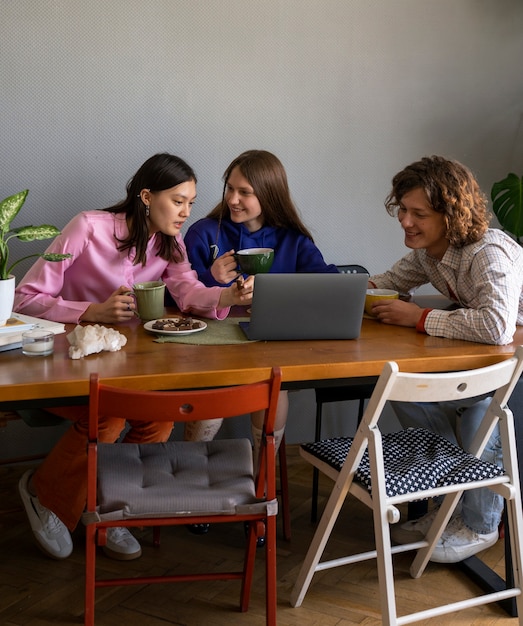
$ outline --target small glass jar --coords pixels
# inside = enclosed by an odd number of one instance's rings
[[[24,355],[31,356],[46,356],[52,354],[54,349],[54,334],[46,330],[42,329],[34,328],[22,334],[22,351]]]

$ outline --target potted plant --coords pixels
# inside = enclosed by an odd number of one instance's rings
[[[30,241],[51,239],[61,233],[56,227],[46,224],[39,226],[26,226],[11,228],[11,224],[26,200],[28,189],[6,198],[0,203],[0,326],[4,326],[11,315],[14,300],[15,284],[15,277],[11,273],[14,267],[20,262],[32,257],[41,257],[49,261],[61,261],[72,256],[71,254],[59,254],[35,253],[24,257],[9,265],[9,241],[14,238],[23,241]]]
[[[493,211],[497,218],[502,228],[513,235],[519,244],[523,245],[521,238],[523,235],[523,177],[520,177],[513,173],[509,173],[506,178],[493,184],[491,191],[491,197],[493,205]]]

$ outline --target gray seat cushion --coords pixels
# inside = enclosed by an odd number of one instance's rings
[[[382,435],[386,482],[386,491],[388,496],[403,495],[421,490],[488,479],[505,474],[503,468],[477,458],[433,432],[419,428],[415,428]],[[347,437],[340,437],[302,445],[304,450],[336,469],[340,471],[354,439]],[[371,482],[369,458],[366,450],[356,473],[355,478],[366,486],[371,493]]]
[[[98,444],[98,491],[99,513],[101,519],[121,519],[138,517],[183,516],[206,514],[228,514],[257,512],[267,504],[255,499],[251,442],[247,439],[235,439],[204,442],[170,442],[153,444]]]

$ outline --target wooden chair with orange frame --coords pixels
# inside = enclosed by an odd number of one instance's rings
[[[255,563],[257,537],[265,535],[266,585],[266,624],[276,625],[276,518],[278,507],[276,495],[274,425],[282,371],[273,367],[270,378],[239,386],[191,391],[139,391],[109,386],[100,381],[97,374],[92,374],[90,381],[90,419],[89,426],[87,507],[84,516],[86,533],[85,626],[93,626],[95,617],[95,590],[101,587],[200,580],[241,579],[240,609],[247,612]],[[183,573],[126,578],[107,578],[96,572],[97,547],[104,545],[108,526],[153,527],[153,544],[159,545],[160,527],[202,523],[246,522],[249,526],[242,571]],[[249,439],[225,439],[206,442],[179,442],[138,444],[120,443],[106,444],[98,443],[98,416],[103,414],[128,419],[144,419],[145,415],[156,421],[183,422],[246,414],[265,409],[264,432],[257,471],[253,473],[252,448]]]

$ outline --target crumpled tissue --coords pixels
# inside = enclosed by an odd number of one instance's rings
[[[85,326],[77,325],[75,328],[67,337],[70,344],[69,351],[69,355],[71,359],[79,359],[85,356],[103,351],[109,351],[114,352],[120,350],[127,342],[127,338],[116,330],[108,328],[96,324]]]

